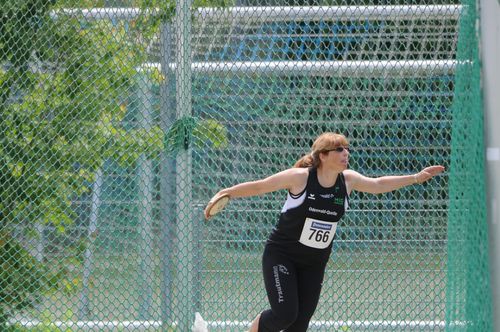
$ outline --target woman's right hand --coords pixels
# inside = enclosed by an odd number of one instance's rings
[[[220,191],[212,197],[207,204],[204,210],[204,215],[206,220],[207,220],[211,217],[208,212],[209,212],[213,204],[217,201],[219,197],[223,195],[223,193],[224,192]]]

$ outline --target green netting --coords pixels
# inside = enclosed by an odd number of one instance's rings
[[[449,190],[450,200],[448,222],[448,268],[447,303],[453,303],[446,310],[447,324],[450,330],[492,330],[492,319],[488,253],[486,218],[485,176],[483,172],[476,172],[475,169],[484,169],[484,157],[482,101],[481,94],[480,64],[478,60],[478,33],[475,26],[477,19],[477,8],[475,3],[470,3],[462,15],[457,55],[459,62],[456,73],[456,91],[460,91],[455,97],[453,106],[454,116],[451,145],[452,149]],[[464,140],[470,141],[473,147],[472,151],[466,151]],[[460,320],[466,321],[466,325],[455,325]],[[475,257],[471,261],[464,257]]]
[[[277,219],[287,193],[282,192],[232,201],[224,211],[208,222],[203,220],[204,205],[217,190],[244,181],[258,179],[287,168],[308,151],[315,137],[325,131],[343,132],[353,147],[349,167],[371,177],[393,174],[412,174],[431,164],[443,164],[448,171],[425,184],[381,195],[351,193],[349,211],[339,225],[319,304],[310,324],[310,331],[492,331],[484,177],[482,113],[476,3],[471,0],[438,2],[403,0],[384,2],[245,0],[223,1],[195,1],[191,9],[186,1],[158,1],[108,1],[101,3],[74,1],[3,1],[0,16],[0,331],[191,331],[195,312],[201,313],[211,331],[244,331],[257,313],[268,307],[261,272],[261,255],[267,238]]]

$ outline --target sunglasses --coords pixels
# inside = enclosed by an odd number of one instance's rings
[[[333,151],[340,153],[344,151],[345,150],[350,153],[351,152],[351,148],[350,147],[346,147],[340,146],[332,149],[324,150],[324,152],[328,152]]]

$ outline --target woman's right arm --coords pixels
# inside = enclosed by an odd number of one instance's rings
[[[221,195],[228,194],[232,198],[255,196],[283,189],[287,189],[293,193],[297,193],[303,190],[307,184],[308,169],[304,168],[291,168],[260,180],[246,182],[238,184],[228,188],[222,189],[211,198],[206,207],[204,213],[206,218],[209,219],[208,209]]]
[[[291,168],[272,175],[263,179],[241,183],[228,188],[223,189],[216,194],[212,199],[216,199],[219,195],[228,194],[232,198],[255,196],[284,189],[286,189],[292,192],[300,192],[305,186],[307,179],[308,170],[305,168]]]

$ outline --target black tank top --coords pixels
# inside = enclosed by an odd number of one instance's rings
[[[267,245],[282,250],[284,254],[290,254],[299,259],[304,259],[308,261],[323,262],[328,259],[338,222],[348,208],[348,196],[343,173],[340,173],[334,185],[327,188],[321,186],[318,181],[317,168],[310,168],[306,186],[301,193],[294,195],[289,192],[278,221],[270,236]]]

